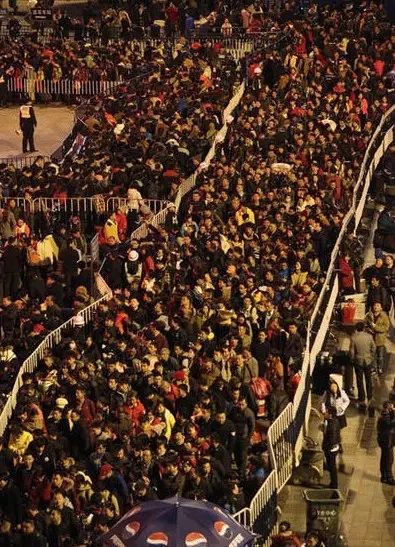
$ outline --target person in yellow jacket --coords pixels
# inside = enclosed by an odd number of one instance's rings
[[[111,215],[106,222],[104,226],[104,238],[107,243],[112,236],[118,244],[120,242],[118,230],[118,226],[116,220],[116,214],[115,212],[111,214]]]
[[[238,226],[242,226],[243,224],[250,223],[255,224],[255,216],[253,211],[249,208],[244,205],[242,205],[237,211],[235,214],[235,218],[238,225]]]
[[[162,433],[169,441],[170,439],[172,430],[175,424],[175,418],[173,414],[166,408],[162,401],[158,401],[156,408],[156,415],[160,416],[165,423],[165,427]]]
[[[29,432],[25,430],[18,426],[15,426],[11,433],[8,445],[8,448],[19,456],[23,456],[27,449],[30,443],[33,439],[33,435]]]

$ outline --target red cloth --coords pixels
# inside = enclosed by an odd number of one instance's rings
[[[128,417],[129,417],[131,422],[134,427],[138,426],[141,418],[145,413],[145,408],[143,404],[138,400],[137,401],[135,406],[131,406],[126,404],[123,405],[123,410]]]
[[[127,218],[125,214],[119,212],[117,213],[116,214],[116,222],[117,224],[119,237],[121,241],[125,240],[126,236],[127,228]]]
[[[296,43],[295,50],[296,55],[301,56],[307,53],[306,46],[306,40],[304,37],[300,39],[300,40],[297,45]]]
[[[95,418],[96,414],[96,410],[94,402],[89,399],[85,399],[80,409],[81,416],[85,422],[88,427],[90,427]]]
[[[119,334],[124,334],[125,330],[125,323],[128,321],[129,317],[127,313],[125,312],[118,312],[116,316],[114,323],[115,328],[121,333]]]
[[[166,14],[168,19],[171,24],[176,25],[178,22],[179,16],[179,12],[176,6],[172,5],[170,5],[166,10]]]
[[[374,65],[374,69],[377,75],[381,77],[382,77],[384,73],[385,63],[383,60],[378,59],[372,64]]]
[[[341,289],[354,289],[353,276],[353,271],[349,263],[343,258],[339,258],[339,280]]]

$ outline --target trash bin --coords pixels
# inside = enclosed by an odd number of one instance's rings
[[[340,504],[344,500],[339,490],[335,489],[322,489],[320,490],[304,490],[303,495],[307,505],[306,518],[306,528],[308,532],[314,530],[323,532],[326,538],[326,545],[330,546],[337,545],[337,539],[339,527],[339,522]]]

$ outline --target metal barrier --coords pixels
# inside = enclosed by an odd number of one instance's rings
[[[270,458],[272,467],[277,473],[278,487],[278,491],[281,490],[292,475],[294,459],[293,441],[294,437],[293,405],[290,402],[284,410],[270,426],[268,432],[268,442]]]
[[[278,493],[278,476],[275,470],[272,470],[262,486],[255,495],[250,504],[250,525],[253,531],[259,535],[260,539],[260,545],[264,545],[265,547],[269,547],[272,534],[276,532],[277,524],[277,511],[278,503],[277,499]]]
[[[245,89],[244,81],[238,88],[236,92],[229,102],[223,113],[223,121],[224,125],[222,127],[217,133],[213,143],[203,162],[200,164],[198,168],[189,178],[182,182],[178,189],[177,195],[174,201],[177,212],[183,198],[196,184],[197,177],[200,172],[208,167],[210,161],[214,158],[217,146],[222,142],[223,142],[227,134],[228,126],[232,121],[231,114],[238,105],[243,96]]]
[[[46,350],[52,348],[61,341],[63,333],[67,330],[77,325],[76,317],[82,318],[82,323],[85,324],[91,320],[95,312],[101,303],[111,298],[111,293],[107,293],[91,304],[53,331],[49,333],[29,357],[23,363],[19,371],[11,393],[0,415],[0,435],[3,434],[8,424],[8,422],[17,403],[17,399],[18,393],[23,384],[22,376],[27,372],[32,373],[36,368],[39,362],[43,357]]]
[[[24,155],[19,156],[11,156],[3,158],[0,158],[0,165],[3,164],[12,165],[18,169],[22,169],[25,167],[30,167],[36,162],[37,158],[43,158],[45,162],[50,161],[50,157],[48,156],[36,155],[32,156]]]
[[[99,245],[99,233],[96,233],[92,239],[91,242],[90,246],[91,254],[91,258],[92,262],[99,262],[99,252],[100,254]]]
[[[308,325],[307,332],[306,346],[301,371],[301,378],[294,396],[293,402],[293,418],[294,462],[297,466],[303,445],[304,436],[306,435],[308,427],[308,416],[306,416],[307,410],[311,404],[311,392],[310,355],[310,325]]]
[[[19,78],[9,78],[7,81],[7,89],[9,93],[25,93],[31,96],[37,94],[65,96],[86,96],[105,95],[113,92],[123,81],[100,81],[90,80],[84,81],[60,79],[62,80],[40,80],[33,78],[27,78],[21,77]]]

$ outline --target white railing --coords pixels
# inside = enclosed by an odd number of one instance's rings
[[[254,524],[256,528],[255,531],[259,534],[266,536],[266,541],[262,544],[264,547],[268,547],[271,543],[270,536],[276,532],[277,524],[277,504],[278,482],[278,476],[275,470],[272,470],[262,486],[255,495],[250,504],[250,522]]]
[[[91,241],[90,247],[91,257],[92,262],[98,262],[99,260],[100,247],[99,244],[99,233],[96,233],[93,237]]]
[[[65,322],[56,329],[49,333],[34,351],[24,362],[20,368],[11,393],[8,398],[6,403],[0,414],[0,435],[3,434],[8,424],[8,421],[16,405],[18,393],[23,384],[22,378],[25,373],[33,373],[39,362],[43,357],[46,350],[52,348],[60,342],[64,331],[79,324],[85,324],[91,321],[94,313],[103,301],[110,299],[112,294],[105,294],[97,300],[82,310],[77,314]],[[77,321],[76,318],[82,318],[82,320]]]
[[[168,206],[169,202],[168,200],[151,199],[147,199],[143,198],[142,200],[138,200],[135,204],[140,208],[144,205],[154,215],[155,215]],[[120,208],[125,212],[127,209],[129,202],[127,198],[121,197],[108,197],[105,202],[107,212],[114,211]]]
[[[176,210],[178,211],[183,197],[195,186],[198,174],[205,168],[206,169],[215,155],[217,145],[223,142],[227,134],[228,126],[231,122],[230,118],[231,114],[239,103],[245,91],[244,81],[239,87],[223,112],[223,125],[216,135],[213,143],[204,160],[193,174],[189,178],[182,182],[178,189],[177,195],[175,201]]]
[[[7,80],[7,89],[9,93],[25,93],[32,97],[36,94],[67,96],[81,95],[85,96],[104,95],[108,94],[115,90],[123,81],[84,81],[60,79],[61,80],[41,80],[33,78],[28,78],[20,77],[18,78],[11,78]]]
[[[267,436],[271,466],[277,475],[277,484],[279,492],[285,486],[292,474],[294,461],[293,439],[291,429],[293,422],[293,404],[289,403],[282,413],[276,418],[269,428]]]

